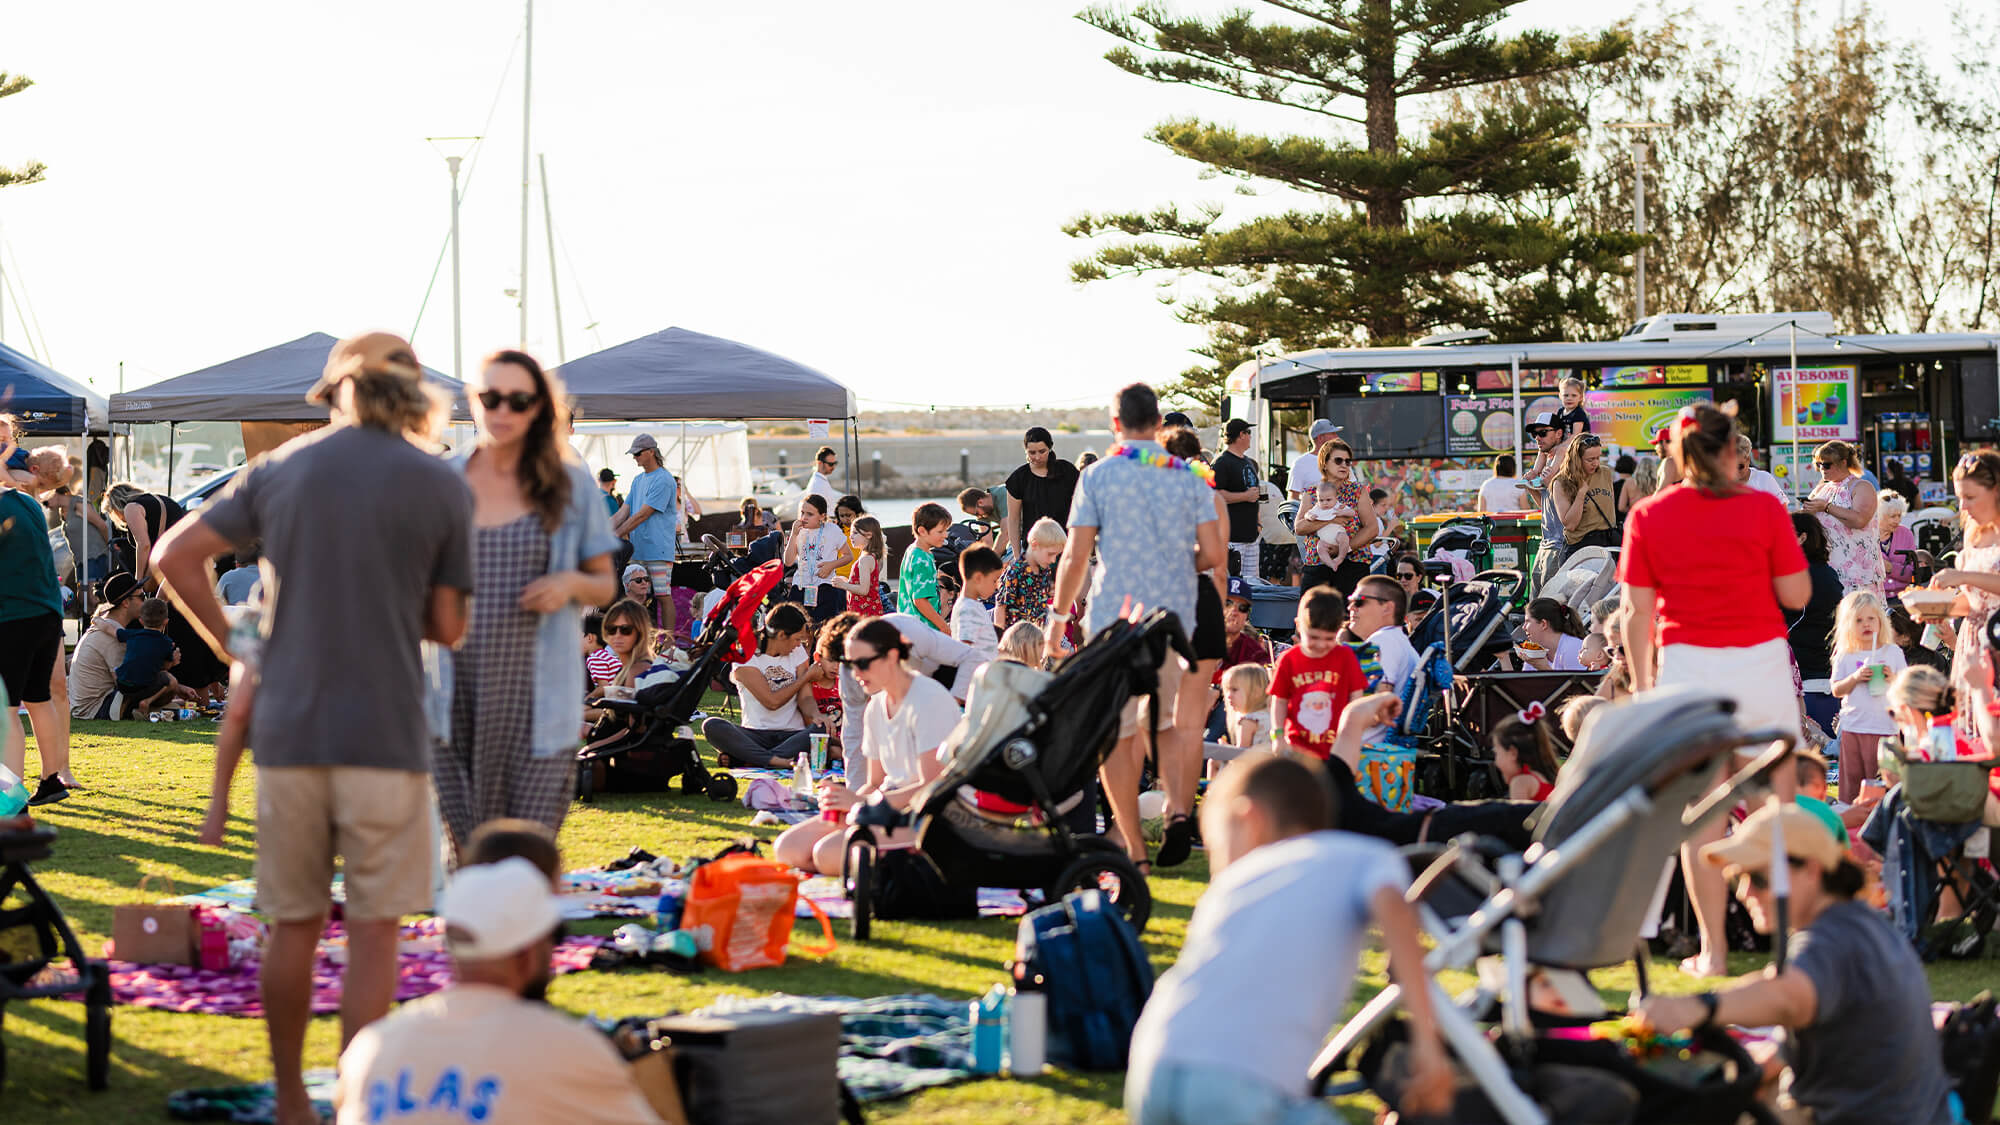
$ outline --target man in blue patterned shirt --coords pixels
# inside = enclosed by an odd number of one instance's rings
[[[1129,607],[1133,612],[1169,611],[1191,636],[1196,620],[1197,574],[1223,564],[1226,548],[1212,488],[1185,465],[1166,466],[1166,453],[1154,438],[1162,421],[1157,398],[1151,387],[1136,382],[1118,392],[1111,421],[1120,445],[1082,473],[1071,506],[1068,543],[1058,570],[1046,631],[1049,655],[1059,656],[1062,637],[1094,551],[1099,561],[1092,574],[1084,632],[1094,635],[1114,622]],[[1200,714],[1176,724],[1173,703],[1186,665],[1171,651],[1161,667],[1157,711],[1151,718],[1158,740],[1168,822],[1160,863],[1171,866],[1185,859],[1191,846],[1193,801],[1200,761]],[[1120,742],[1102,771],[1102,780],[1128,854],[1145,863],[1145,845],[1139,831],[1138,786],[1147,744],[1140,718],[1142,700],[1132,700],[1121,719]]]

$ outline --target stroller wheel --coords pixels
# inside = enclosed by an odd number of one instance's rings
[[[584,803],[592,803],[594,798],[594,763],[582,761],[579,765],[579,772],[577,786],[578,799]]]
[[[704,790],[710,800],[718,802],[733,802],[738,794],[738,782],[734,776],[724,773],[710,775]]]
[[[869,940],[872,917],[872,893],[874,849],[870,844],[857,840],[849,843],[846,855],[846,886],[853,908],[850,930],[850,939],[858,942]]]
[[[96,979],[87,991],[86,1010],[86,1047],[87,1085],[90,1090],[99,1091],[108,1089],[112,1040],[112,1026],[111,998],[108,966],[99,965],[96,969]]]
[[[1084,854],[1071,863],[1048,891],[1050,902],[1058,901],[1073,890],[1101,890],[1108,896],[1136,931],[1143,933],[1152,909],[1151,895],[1145,878],[1131,859],[1121,853]]]

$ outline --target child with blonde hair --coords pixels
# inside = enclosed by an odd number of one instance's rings
[[[1563,379],[1558,387],[1563,409],[1555,413],[1551,421],[1554,428],[1565,442],[1575,436],[1590,432],[1590,421],[1583,405],[1587,388],[1581,379],[1573,376]]]
[[[1862,783],[1878,775],[1877,757],[1881,738],[1898,730],[1888,707],[1889,684],[1906,666],[1906,660],[1889,627],[1887,608],[1881,597],[1870,590],[1856,590],[1842,599],[1837,610],[1834,631],[1831,693],[1842,701],[1838,724],[1839,801],[1851,805],[1859,795]]]
[[[1030,621],[1019,621],[1008,628],[999,640],[998,659],[1011,661],[1036,668],[1042,668],[1045,635],[1041,627]]]

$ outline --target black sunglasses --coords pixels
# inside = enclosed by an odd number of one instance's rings
[[[1586,434],[1578,438],[1579,448],[1589,448],[1600,447],[1602,443],[1598,437]]]
[[[651,580],[649,576],[642,575],[636,576],[628,580],[627,584],[642,583],[651,585]]]
[[[1397,577],[1401,580],[1413,580],[1419,577],[1418,573],[1414,571],[1397,571]]]
[[[497,410],[503,403],[514,413],[525,414],[540,402],[541,396],[538,392],[526,391],[519,391],[504,393],[490,389],[479,392],[477,397],[482,406],[488,410]]]
[[[1760,891],[1770,889],[1770,883],[1768,874],[1761,870],[1745,871],[1740,877],[1753,888]],[[1804,861],[1795,857],[1787,856],[1788,867],[1795,870],[1800,869],[1804,866]]]
[[[637,631],[635,627],[622,625],[615,625],[613,626],[604,626],[603,631],[606,636],[625,635],[636,635]]]
[[[1353,463],[1351,458],[1343,457],[1334,457],[1329,459],[1329,463],[1333,465],[1350,465]]]
[[[1350,606],[1358,606],[1371,601],[1382,602],[1387,600],[1377,596],[1367,595],[1357,593],[1349,597],[1347,601]]]
[[[879,652],[873,655],[865,657],[844,657],[838,662],[859,672],[867,670],[871,665],[889,654],[885,652]]]

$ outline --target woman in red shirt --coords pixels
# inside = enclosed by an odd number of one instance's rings
[[[1737,484],[1738,459],[1734,418],[1720,409],[1704,404],[1685,409],[1669,429],[1672,457],[1683,479],[1636,506],[1628,519],[1618,573],[1625,586],[1624,645],[1636,692],[1658,687],[1693,686],[1735,701],[1738,723],[1749,729],[1799,730],[1799,696],[1793,684],[1783,609],[1802,609],[1811,595],[1811,580],[1788,514],[1776,497]],[[1718,870],[1698,860],[1699,847],[1723,835],[1719,819],[1683,846],[1683,862],[1701,934],[1701,954],[1682,964],[1693,975],[1725,975],[1725,886]],[[1773,776],[1781,787],[1794,776],[1788,769]]]

